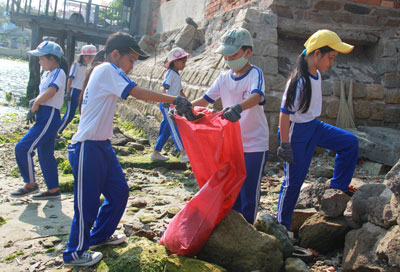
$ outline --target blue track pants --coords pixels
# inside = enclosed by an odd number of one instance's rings
[[[57,133],[61,134],[66,127],[73,119],[75,115],[79,102],[79,98],[81,91],[81,90],[75,88],[71,88],[70,93],[71,91],[71,99],[67,104],[66,111],[61,121],[61,123]]]
[[[315,147],[317,146],[331,150],[336,152],[334,175],[330,183],[330,187],[346,191],[348,188],[355,170],[358,157],[358,140],[356,136],[349,132],[315,119],[306,123],[291,123],[290,127],[289,138],[293,152],[293,163],[289,163],[285,162],[285,176],[283,181],[281,187],[278,205],[277,220],[288,229],[290,228],[293,213],[300,191],[302,185],[305,179],[311,162]]]
[[[154,149],[160,152],[170,136],[171,136],[174,143],[178,151],[179,152],[184,149],[182,141],[176,124],[171,118],[168,114],[169,107],[164,107],[162,102],[161,104],[160,102],[159,107],[163,115],[164,116],[160,125],[159,136],[158,138]]]
[[[256,218],[258,210],[261,193],[261,180],[263,176],[264,169],[268,158],[268,151],[260,152],[244,153],[245,159],[246,174],[246,178],[241,188],[240,192],[234,205],[232,209],[240,213],[244,216],[248,223],[253,224]]]
[[[39,162],[43,175],[46,184],[49,189],[59,188],[57,164],[54,154],[54,145],[56,134],[60,121],[60,114],[59,110],[48,106],[40,106],[39,110],[36,114],[36,122],[22,139],[15,145],[15,154],[18,167],[25,183],[31,183],[35,182],[34,167],[33,161],[34,151],[37,147]]]
[[[72,222],[69,240],[67,247],[63,254],[64,261],[68,261],[79,258],[91,245],[95,245],[102,242],[113,234],[124,212],[129,194],[129,188],[119,162],[109,140],[103,141],[88,141],[76,143],[68,147],[69,155],[69,159],[73,169],[74,181],[74,208],[75,214]],[[105,200],[100,208],[100,197],[101,193],[105,196]]]

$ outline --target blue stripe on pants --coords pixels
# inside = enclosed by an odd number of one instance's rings
[[[60,123],[61,123],[59,129],[57,133],[61,134],[66,127],[73,119],[75,115],[77,107],[78,107],[81,90],[75,88],[71,88],[70,93],[71,91],[71,99],[72,100],[68,101],[66,111]]]
[[[336,152],[334,175],[331,180],[330,187],[346,191],[351,181],[356,166],[358,155],[358,140],[352,133],[315,119],[315,120],[305,123],[291,123],[291,129],[292,133],[289,136],[293,153],[293,163],[285,163],[285,177],[282,183],[279,197],[277,218],[288,230],[291,224],[292,216],[300,191],[302,185],[307,174],[316,145]]]
[[[68,261],[79,258],[91,245],[95,245],[102,242],[113,234],[124,212],[129,194],[129,189],[120,164],[111,145],[110,141],[85,141],[68,147],[69,155],[69,159],[73,169],[74,181],[74,208],[75,214],[72,222],[69,240],[67,247],[63,254],[64,261]],[[101,193],[105,196],[105,200],[100,208],[100,197]]]
[[[60,122],[60,112],[56,108],[41,105],[36,115],[36,122],[22,139],[15,145],[15,154],[18,167],[25,183],[35,183],[33,158],[35,149],[37,148],[39,162],[43,175],[46,184],[49,189],[59,188],[57,164],[54,154],[54,145],[56,133]]]
[[[159,137],[158,138],[154,149],[160,152],[170,136],[171,136],[174,143],[178,151],[179,152],[184,149],[182,141],[176,124],[170,117],[168,113],[169,108],[164,108],[163,103],[159,103],[159,107],[163,115],[164,116],[160,125]]]
[[[242,214],[249,224],[253,224],[256,218],[258,210],[261,193],[261,181],[268,156],[268,151],[264,152],[260,152],[244,153],[246,170],[246,178],[241,188],[240,192],[234,205],[232,209]]]

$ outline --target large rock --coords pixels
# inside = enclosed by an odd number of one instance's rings
[[[251,271],[255,270],[272,272],[280,270],[283,265],[283,257],[279,247],[279,242],[275,237],[258,231],[244,219],[242,215],[232,210],[219,224],[215,229],[202,250],[198,256],[199,258],[208,262],[217,264],[231,271]]]
[[[325,185],[320,183],[304,183],[301,189],[299,197],[296,205],[296,209],[314,208],[319,206],[319,200],[324,193],[325,191]]]
[[[317,213],[317,210],[314,208],[310,208],[306,209],[295,209],[292,216],[292,221],[290,226],[290,230],[293,231],[298,231],[299,229],[304,223],[308,218]]]
[[[400,198],[400,159],[387,174],[385,177],[385,182],[384,182],[387,186],[394,194],[399,200]]]
[[[378,259],[382,262],[386,262],[390,268],[397,269],[397,271],[400,271],[400,226],[396,225],[389,230],[383,237],[379,242],[376,251],[376,255]]]
[[[167,258],[166,269],[166,271],[171,272],[226,272],[227,270],[217,265],[208,263],[204,261],[192,258],[190,258],[173,254]]]
[[[286,228],[278,222],[276,218],[268,214],[264,214],[258,216],[254,225],[257,230],[273,236],[278,240],[280,248],[283,254],[284,258],[291,256],[293,249],[293,245],[289,238]]]
[[[301,259],[297,258],[287,258],[285,261],[285,272],[309,272],[309,270],[307,267],[307,266]]]
[[[391,166],[395,165],[400,158],[400,130],[390,128],[380,127],[376,127],[360,126],[356,129],[347,129],[357,136],[359,143],[359,156],[364,158]]]
[[[343,245],[345,236],[349,228],[348,227],[343,217],[335,218],[330,218],[326,217],[319,213],[317,213],[306,220],[304,224],[301,227],[299,231],[300,246],[306,248],[311,248],[320,252],[326,253],[330,251]]]
[[[344,215],[350,227],[354,228],[358,228],[367,221],[385,228],[389,228],[395,224],[399,214],[399,205],[398,201],[390,190],[383,184],[368,184],[361,186],[348,204]]]
[[[380,272],[389,271],[384,267],[380,266],[375,257],[374,250],[379,239],[379,238],[384,236],[387,232],[386,230],[380,227],[368,222],[363,225],[362,228],[348,232],[346,236],[343,257],[343,264],[342,264],[344,271],[376,271]]]
[[[366,184],[361,186],[354,195],[351,200],[351,207],[352,205],[351,215],[348,215],[355,224],[359,226],[368,221],[368,203],[370,198],[376,197],[380,195],[387,187],[383,184]]]
[[[346,194],[340,190],[334,189],[327,189],[321,199],[320,211],[324,216],[331,217],[337,217],[342,215],[346,208],[347,203],[350,199],[350,197]]]

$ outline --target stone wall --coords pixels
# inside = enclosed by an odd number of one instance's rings
[[[319,29],[327,28],[336,31],[345,41],[356,45],[354,52],[346,55],[340,54],[331,69],[323,74],[323,106],[321,120],[335,125],[339,107],[340,87],[341,77],[346,83],[347,91],[350,79],[354,79],[353,102],[356,125],[368,125],[400,128],[400,31],[400,10],[371,5],[360,4],[350,1],[306,0],[261,0],[250,1],[246,4],[205,20],[200,27],[204,31],[205,43],[191,54],[185,69],[181,74],[184,91],[191,100],[201,97],[225,67],[222,57],[214,53],[223,33],[234,26],[246,27],[253,35],[255,47],[250,61],[263,70],[266,84],[266,103],[264,107],[270,129],[270,151],[274,153],[278,145],[276,135],[278,125],[280,104],[287,77],[296,58],[303,49],[303,45],[309,35]],[[140,86],[158,91],[166,70],[163,63],[174,36],[180,29],[160,34],[160,44],[156,59],[152,58],[135,66],[132,77]],[[161,115],[156,105],[129,99],[127,103],[139,108],[143,114],[155,115],[160,119]]]

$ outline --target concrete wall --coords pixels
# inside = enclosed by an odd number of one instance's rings
[[[17,58],[28,59],[27,49],[16,49],[10,48],[0,47],[0,55],[10,57]]]
[[[168,31],[176,29],[182,27],[185,23],[185,18],[190,17],[196,22],[200,22],[204,20],[206,7],[208,0],[175,0],[173,1],[169,1],[161,4],[158,16],[156,32],[159,33]]]

